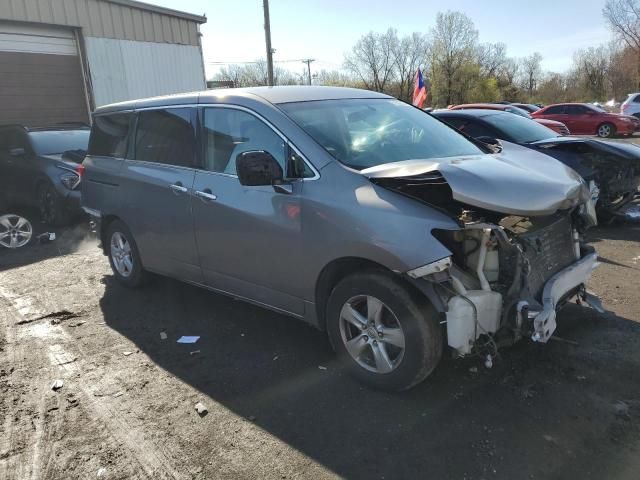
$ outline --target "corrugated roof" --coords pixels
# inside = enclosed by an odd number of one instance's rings
[[[135,8],[141,9],[188,20],[197,22],[201,24],[206,23],[207,19],[205,15],[198,15],[172,9],[151,4],[135,0],[101,0],[107,2]]]

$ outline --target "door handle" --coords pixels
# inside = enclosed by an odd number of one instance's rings
[[[180,182],[175,183],[177,184],[173,184],[169,186],[174,192],[185,193],[189,192],[188,191],[188,188],[183,186]]]
[[[195,191],[195,195],[200,198],[207,201],[213,201],[217,200],[217,196],[212,193],[209,189],[204,190],[206,191]]]

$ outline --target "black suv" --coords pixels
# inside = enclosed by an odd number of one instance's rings
[[[32,128],[19,125],[10,125],[0,126],[0,203],[4,208],[15,207],[37,207],[44,223],[51,225],[64,225],[81,213],[80,200],[81,163],[86,153],[90,130],[89,126],[81,124],[61,124],[48,127],[38,127]]]

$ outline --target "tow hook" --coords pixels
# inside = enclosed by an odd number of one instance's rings
[[[577,302],[580,306],[583,301],[593,309],[600,313],[604,313],[608,312],[604,308],[600,299],[594,294],[588,291],[583,287],[580,292],[577,298]]]

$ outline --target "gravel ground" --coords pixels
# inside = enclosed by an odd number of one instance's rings
[[[602,263],[589,285],[612,313],[602,315],[582,306],[570,305],[560,313],[559,341],[537,346],[526,341],[504,351],[489,371],[475,359],[445,360],[429,380],[403,395],[380,393],[356,384],[336,366],[325,335],[293,319],[165,278],[156,278],[148,287],[135,291],[124,289],[113,280],[107,261],[81,227],[60,232],[57,242],[0,252],[0,479],[256,478],[346,478],[521,479],[534,478],[639,479],[640,465],[640,310],[637,275],[640,270],[640,223],[594,228],[589,237],[600,253]],[[201,335],[195,346],[175,343],[181,335]],[[209,411],[200,416],[193,406],[201,401]],[[50,389],[55,379],[64,381],[61,390]]]

